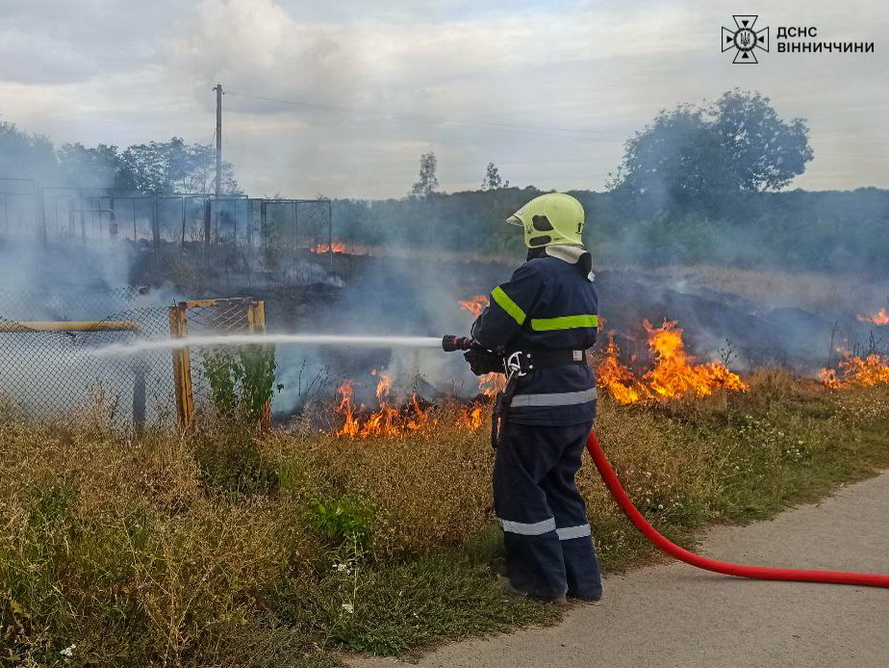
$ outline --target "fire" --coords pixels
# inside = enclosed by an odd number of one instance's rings
[[[426,427],[429,422],[428,412],[423,410],[415,393],[411,397],[411,402],[414,413],[414,417],[407,422],[406,427],[411,430],[420,430]]]
[[[695,364],[694,359],[686,353],[681,330],[676,322],[666,321],[662,327],[656,329],[646,320],[643,324],[648,335],[648,346],[655,359],[655,367],[646,373],[639,379],[619,361],[619,348],[611,336],[603,358],[597,369],[597,378],[599,385],[604,386],[619,403],[624,405],[657,398],[670,399],[692,393],[698,396],[706,396],[720,388],[737,391],[747,390],[749,386],[721,363]]]
[[[381,371],[372,370],[372,374],[379,377],[375,393],[379,403],[379,410],[368,417],[360,432],[361,437],[376,436],[397,436],[403,431],[396,423],[399,416],[399,411],[389,405],[388,400],[392,385],[392,378]]]
[[[478,295],[467,300],[458,301],[459,305],[471,313],[474,317],[478,317],[484,308],[489,305],[489,301],[486,295]]]
[[[643,377],[651,389],[662,397],[672,398],[692,391],[699,396],[710,395],[717,387],[739,391],[748,390],[748,385],[723,365],[718,362],[695,366],[693,358],[688,357],[684,349],[681,330],[677,322],[665,321],[661,328],[656,329],[646,320],[643,324],[648,334],[649,348],[656,358],[656,366]]]
[[[484,421],[484,407],[480,406],[477,406],[470,409],[463,409],[460,418],[460,422],[461,426],[470,431],[473,432],[480,428]]]
[[[493,372],[479,376],[479,392],[487,397],[493,398],[506,387],[506,377],[504,373]],[[469,299],[458,301],[459,305],[471,313],[474,317],[478,317],[485,307],[489,306],[489,299],[484,295],[477,295]]]
[[[604,356],[598,366],[596,376],[598,385],[607,388],[615,400],[622,405],[634,403],[651,398],[648,389],[639,383],[632,371],[619,362],[619,351],[612,332],[609,336],[609,342],[604,351]]]
[[[493,398],[505,388],[507,381],[505,373],[492,372],[479,377],[478,384],[480,393],[489,398]]]
[[[363,403],[356,409],[353,402],[354,390],[354,381],[348,379],[336,390],[341,399],[335,411],[344,417],[344,426],[335,432],[335,436],[358,437],[365,438],[375,436],[397,437],[411,431],[424,430],[431,422],[428,412],[423,409],[415,393],[411,395],[410,402],[405,410],[400,410],[390,404],[390,395],[392,387],[392,378],[381,371],[374,370],[370,373],[378,378],[375,392],[380,408],[363,419],[359,417],[367,411]]]
[[[438,423],[436,418],[432,417],[429,410],[422,405],[421,400],[414,392],[400,409],[392,405],[390,395],[392,387],[392,378],[381,371],[374,370],[370,373],[378,378],[376,394],[379,405],[378,410],[369,414],[363,403],[356,408],[353,402],[354,394],[354,380],[346,380],[337,390],[340,399],[335,412],[343,416],[344,420],[343,426],[330,435],[354,438],[385,437],[397,437],[427,431]],[[455,424],[460,428],[473,432],[479,429],[484,422],[486,408],[483,404],[461,408]]]
[[[878,326],[884,326],[889,325],[889,312],[886,307],[882,307],[881,309],[872,315],[862,314],[857,315],[856,319],[861,322],[869,322]]]
[[[847,388],[854,385],[869,386],[885,383],[889,383],[889,359],[877,354],[872,354],[865,357],[853,356],[849,350],[843,350],[844,359],[839,362],[840,371],[833,369],[821,369],[819,375],[821,382],[826,386],[833,389]]]
[[[339,241],[334,241],[330,244],[320,243],[311,248],[309,252],[316,254],[326,254],[329,252],[336,254],[363,255],[367,254],[366,250],[353,246],[348,246],[344,243]]]
[[[352,404],[354,385],[352,380],[347,380],[336,390],[341,398],[338,407],[336,411],[344,415],[345,419],[344,426],[335,434],[338,436],[346,436],[353,437],[359,434],[359,424],[354,415]]]

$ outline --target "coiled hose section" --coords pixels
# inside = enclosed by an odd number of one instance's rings
[[[755,579],[801,581],[876,587],[889,587],[889,575],[835,571],[766,567],[737,564],[700,556],[673,543],[658,532],[642,515],[635,507],[619,481],[596,436],[595,432],[591,432],[587,441],[587,448],[602,478],[618,505],[640,532],[654,545],[665,553],[694,567],[718,573]]]

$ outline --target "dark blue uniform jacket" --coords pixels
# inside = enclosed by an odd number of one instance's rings
[[[597,296],[592,280],[590,255],[580,247],[562,247],[531,250],[528,260],[513,273],[512,279],[492,290],[490,303],[472,325],[471,337],[482,346],[506,355],[517,350],[589,349],[595,342],[597,333]],[[506,421],[520,424],[559,426],[593,422],[596,407],[594,377],[592,371],[586,364],[574,364],[533,370],[518,380],[516,393]]]

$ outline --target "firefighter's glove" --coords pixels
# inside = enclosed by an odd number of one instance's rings
[[[478,376],[493,372],[504,373],[503,360],[501,356],[494,352],[477,345],[473,345],[463,356],[469,364],[472,373]]]

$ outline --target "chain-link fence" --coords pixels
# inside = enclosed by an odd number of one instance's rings
[[[220,299],[183,301],[170,308],[170,330],[173,337],[252,333],[265,331],[265,311],[263,302],[247,298]],[[212,393],[207,369],[208,351],[200,346],[174,351],[172,360],[174,372],[175,398],[178,419],[180,426],[189,426],[193,421],[195,412],[208,408]]]
[[[99,357],[91,354],[95,349],[106,345],[131,342],[139,338],[169,337],[167,309],[155,301],[153,296],[135,289],[40,292],[0,292],[0,396],[11,401],[32,417],[86,409],[101,399],[110,407],[115,420],[135,424],[158,420],[174,411],[171,399],[173,386],[169,353],[151,352],[135,357]]]
[[[211,392],[204,369],[204,354],[199,348],[191,351],[150,351],[131,356],[94,356],[95,349],[111,344],[124,344],[141,339],[160,339],[172,336],[243,333],[264,330],[264,308],[261,302],[249,299],[205,300],[166,306],[150,293],[134,289],[108,290],[82,290],[74,291],[34,292],[0,292],[0,398],[10,401],[31,417],[89,409],[101,399],[110,410],[116,422],[135,426],[178,419],[180,424],[189,424],[195,407],[205,406]],[[182,415],[182,405],[191,406],[189,414]]]

